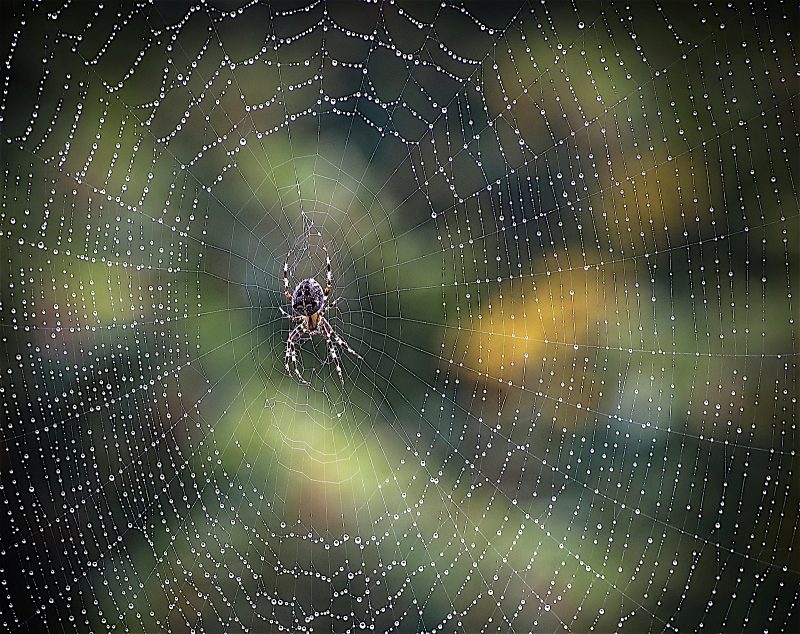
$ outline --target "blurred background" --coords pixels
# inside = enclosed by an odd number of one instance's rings
[[[798,622],[797,298],[799,253],[796,7],[740,4],[228,2],[4,2],[2,23],[0,351],[0,622],[4,631],[659,631],[796,631]],[[364,359],[340,351],[342,386],[321,336],[301,342],[302,384],[283,367],[291,323],[284,318],[283,265],[288,261],[292,286],[306,277],[325,278],[325,251],[331,255],[335,303],[325,317]]]

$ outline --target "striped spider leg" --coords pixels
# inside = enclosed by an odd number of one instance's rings
[[[335,364],[336,370],[342,384],[344,386],[344,379],[336,348],[337,345],[343,348],[348,352],[363,361],[363,357],[354,350],[350,346],[334,329],[328,320],[323,317],[320,320],[320,329],[327,342],[329,351],[329,355]]]
[[[291,332],[287,340],[285,356],[285,368],[290,374],[293,370],[299,381],[305,385],[310,384],[303,377],[299,369],[297,354],[297,343],[306,333],[304,324],[300,323]]]

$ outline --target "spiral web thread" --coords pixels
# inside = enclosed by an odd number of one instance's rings
[[[216,631],[795,631],[798,627],[797,351],[798,217],[797,10],[791,4],[437,3],[13,3],[3,5],[1,284],[0,621],[5,631]],[[331,255],[336,303],[326,317],[364,360],[340,351],[345,383],[340,385],[321,336],[299,346],[306,387],[283,369],[288,326],[282,267],[289,251],[292,282],[324,274],[324,253]]]

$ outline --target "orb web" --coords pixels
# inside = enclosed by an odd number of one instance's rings
[[[10,631],[86,630],[409,631],[562,631],[796,630],[798,622],[797,351],[798,221],[798,62],[792,5],[726,4],[289,2],[152,3],[17,3],[4,7],[3,48],[0,333],[2,344],[0,463],[0,622]],[[289,254],[291,283],[325,276],[325,253],[331,256],[335,304],[325,316],[363,359],[341,352],[343,386],[321,337],[299,346],[305,386],[283,368],[290,307],[283,294],[283,264]]]

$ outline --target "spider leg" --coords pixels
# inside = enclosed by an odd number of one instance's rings
[[[284,288],[284,293],[287,298],[290,302],[292,299],[292,295],[290,291],[289,278],[289,260],[291,253],[291,251],[288,252],[283,268]]]
[[[335,345],[328,331],[323,329],[323,335],[326,340],[328,346],[329,354],[335,365],[337,372],[343,387],[345,383],[344,381],[343,372],[338,357]]]
[[[323,245],[323,250],[325,251],[326,259],[326,286],[324,292],[326,297],[331,293],[332,289],[332,284],[333,280],[331,266],[331,260],[326,247]]]
[[[337,344],[356,357],[361,360],[363,360],[362,356],[350,347],[348,343],[337,333],[326,319],[322,318],[320,321],[324,330]]]
[[[290,334],[287,340],[285,356],[285,368],[288,373],[294,372],[302,384],[308,385],[308,383],[302,376],[299,370],[297,355],[296,342],[303,336],[303,325],[298,325]]]

